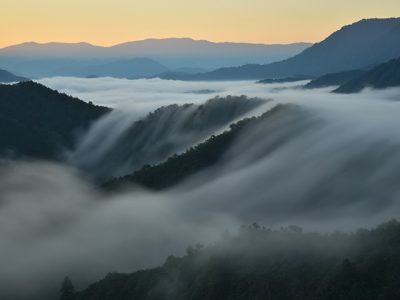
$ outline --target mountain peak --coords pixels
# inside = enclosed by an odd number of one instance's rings
[[[172,79],[209,80],[244,79],[259,79],[288,77],[300,74],[311,76],[320,76],[325,74],[365,68],[367,66],[378,64],[399,56],[400,52],[400,18],[394,18],[380,19],[377,18],[373,19],[365,19],[343,27],[326,38],[322,41],[306,49],[298,55],[282,61],[274,63],[262,65],[244,65],[240,67],[230,68],[222,68],[211,72],[184,78],[169,78]]]

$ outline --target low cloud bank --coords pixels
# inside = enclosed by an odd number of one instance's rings
[[[357,95],[332,95],[326,90],[304,91],[289,85],[257,85],[250,83],[181,83],[152,80],[142,82],[146,90],[141,95],[129,86],[136,83],[106,79],[102,88],[99,80],[95,89],[79,90],[83,80],[61,87],[62,79],[49,79],[47,83],[52,87],[100,104],[106,104],[107,95],[102,99],[101,90],[117,95],[111,102],[129,106],[136,113],[150,110],[161,104],[192,102],[184,92],[197,89],[223,89],[226,94],[242,94],[274,99],[269,106],[279,103],[296,103],[300,110],[286,112],[251,131],[245,131],[217,166],[193,177],[171,190],[159,194],[136,190],[114,195],[103,195],[75,170],[69,167],[41,162],[4,164],[0,171],[0,238],[2,242],[0,280],[1,299],[33,298],[44,291],[55,292],[64,275],[71,275],[79,288],[111,271],[127,272],[160,264],[171,252],[179,256],[188,244],[213,241],[226,229],[236,230],[241,224],[255,221],[270,226],[297,224],[312,230],[352,230],[360,226],[371,227],[400,213],[398,182],[400,174],[400,139],[398,135],[400,106],[397,101],[400,90],[366,91]],[[190,95],[194,100],[205,101],[210,95]],[[111,83],[124,86],[111,91],[107,87]],[[259,114],[269,107],[264,107],[252,114]],[[140,100],[129,103],[133,97]],[[170,93],[165,92],[167,85]]]

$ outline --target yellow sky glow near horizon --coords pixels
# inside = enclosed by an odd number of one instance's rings
[[[114,0],[0,0],[2,13],[0,20],[0,47],[31,41],[42,42],[88,42],[93,44],[107,46],[123,42],[151,38],[188,37],[219,42],[225,41],[259,43],[267,43],[318,42],[344,25],[366,18],[378,17],[383,18],[400,16],[400,0],[341,0],[333,1],[311,0],[281,0],[277,1],[261,0]]]

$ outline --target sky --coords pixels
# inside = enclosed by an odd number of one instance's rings
[[[0,19],[0,47],[29,41],[44,42],[86,42],[106,46],[128,41],[151,38],[188,37],[219,42],[223,41],[265,43],[317,42],[342,26],[365,18],[378,17],[382,18],[400,16],[400,1],[396,0],[281,0],[277,1],[265,0],[115,0],[0,0],[2,15]]]

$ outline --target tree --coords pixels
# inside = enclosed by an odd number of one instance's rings
[[[75,297],[75,289],[69,277],[67,275],[63,281],[61,286],[60,293],[60,300],[73,300]]]

